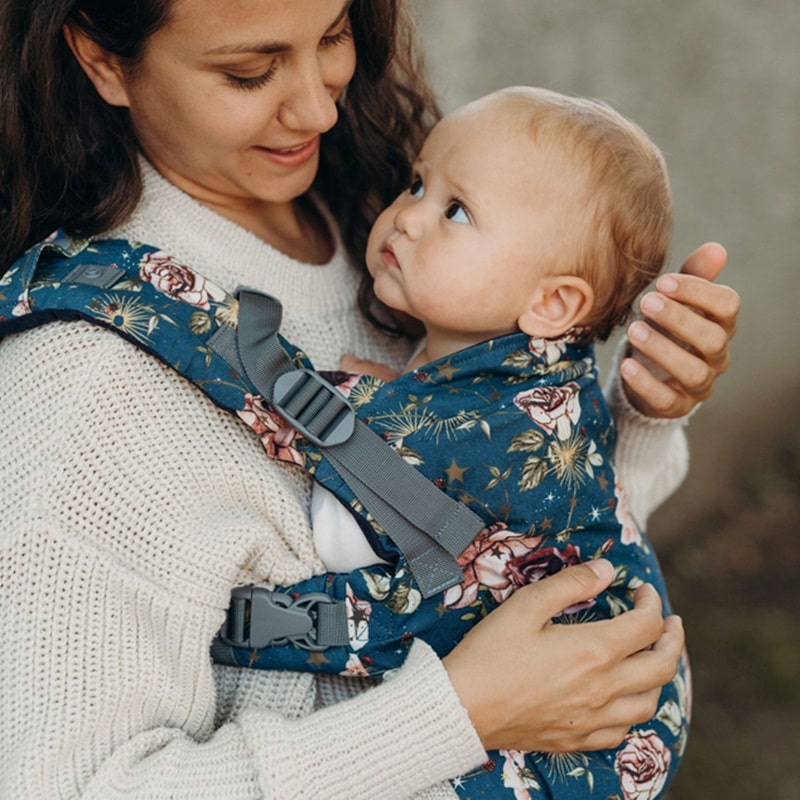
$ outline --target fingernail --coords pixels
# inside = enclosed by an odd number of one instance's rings
[[[665,293],[671,294],[677,291],[678,287],[678,283],[676,279],[670,276],[662,276],[657,282],[657,288]]]
[[[628,334],[629,338],[638,342],[646,342],[650,336],[650,329],[645,323],[638,321],[629,326]]]
[[[613,566],[607,559],[595,559],[586,563],[588,566],[600,579],[606,580],[610,578],[613,571]]]
[[[641,306],[643,309],[652,313],[658,313],[662,311],[665,305],[664,299],[657,294],[651,293],[645,296],[642,301]]]
[[[635,360],[631,359],[627,359],[622,362],[620,369],[623,374],[629,377],[634,377],[639,374],[639,369],[638,365]]]

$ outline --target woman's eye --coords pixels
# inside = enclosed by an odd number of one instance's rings
[[[227,73],[226,78],[230,84],[237,88],[254,90],[260,88],[270,82],[274,76],[276,69],[275,64],[272,64],[266,72],[260,75],[252,77],[242,77]]]
[[[445,216],[447,219],[460,224],[470,224],[471,221],[465,208],[460,202],[454,201],[450,203],[445,212]]]
[[[420,198],[424,196],[424,187],[421,179],[417,177],[411,180],[408,190],[411,195],[415,197]]]
[[[351,24],[349,18],[343,23],[342,29],[337,33],[324,36],[321,41],[322,46],[327,47],[335,46],[350,41],[353,37],[353,33]]]

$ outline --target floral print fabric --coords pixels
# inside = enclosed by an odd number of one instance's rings
[[[0,334],[18,331],[55,317],[93,319],[152,352],[198,385],[219,405],[237,414],[258,436],[267,455],[307,469],[344,502],[367,531],[375,548],[392,560],[394,566],[375,566],[344,575],[327,574],[281,590],[294,594],[323,591],[347,604],[350,645],[314,654],[288,646],[235,652],[236,661],[244,667],[385,676],[400,665],[413,639],[419,635],[444,656],[476,622],[523,584],[546,577],[569,565],[603,555],[615,564],[615,580],[608,591],[593,600],[564,610],[556,622],[568,624],[615,616],[631,608],[634,591],[644,580],[653,583],[669,606],[653,549],[631,517],[613,466],[614,429],[599,386],[591,348],[563,341],[542,341],[517,334],[473,347],[384,384],[371,377],[336,374],[327,376],[354,405],[359,417],[442,490],[473,509],[487,526],[458,559],[465,581],[434,598],[422,598],[400,554],[321,453],[295,432],[215,350],[211,342],[220,329],[237,327],[236,299],[158,249],[127,242],[78,243],[58,232],[28,253],[0,281]],[[631,730],[622,746],[612,751],[560,754],[496,751],[482,768],[452,783],[464,798],[598,798],[602,800],[653,800],[662,796],[684,752],[689,717],[689,672],[685,661],[674,681],[664,688],[655,718]],[[103,288],[68,283],[64,277],[78,265],[113,265],[117,276]],[[286,346],[297,365],[309,366],[299,350]]]

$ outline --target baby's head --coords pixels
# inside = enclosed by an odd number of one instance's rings
[[[602,340],[627,317],[634,299],[661,270],[667,254],[672,225],[671,194],[663,157],[641,129],[604,104],[536,88],[512,87],[486,96],[451,113],[435,127],[416,161],[411,185],[377,220],[368,244],[367,261],[378,297],[390,306],[419,318],[430,332],[441,330],[466,344],[521,329],[532,336],[557,337],[574,328],[587,328],[586,338]]]
[[[552,268],[585,278],[593,289],[594,301],[591,310],[581,324],[591,329],[590,338],[604,340],[612,329],[624,322],[637,295],[656,277],[666,261],[672,230],[672,197],[666,166],[662,154],[640,127],[604,103],[594,100],[569,97],[543,89],[520,87],[501,91],[497,97],[510,108],[515,107],[521,123],[527,122],[529,134],[535,145],[545,149],[567,174],[572,174],[571,191],[564,209],[566,229],[562,229],[563,250],[556,256],[560,263]]]

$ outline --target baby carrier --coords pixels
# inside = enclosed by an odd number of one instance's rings
[[[617,615],[631,606],[634,588],[647,579],[667,598],[652,551],[628,515],[605,452],[613,446],[614,430],[600,397],[590,348],[511,335],[467,350],[386,384],[372,378],[316,373],[303,353],[278,334],[282,309],[275,298],[242,289],[234,297],[154,247],[117,240],[82,242],[58,232],[26,253],[0,281],[0,337],[55,320],[84,319],[108,327],[186,376],[219,406],[243,419],[266,443],[280,431],[283,448],[267,448],[269,455],[297,463],[344,502],[386,564],[315,577],[289,588],[237,587],[227,618],[211,650],[215,662],[237,666],[379,676],[401,665],[414,637],[422,637],[441,655],[447,654],[471,626],[518,587],[577,562],[625,549],[612,589],[594,601],[564,611],[565,622]],[[556,756],[505,755],[504,785],[529,793],[559,784],[559,799],[596,784],[619,792],[620,751],[603,754],[599,768],[582,755],[566,772]],[[666,752],[662,783],[676,767],[685,742],[683,672],[663,691],[659,735],[645,729],[627,744],[636,749],[656,738]],[[496,796],[496,779],[469,782],[471,796]],[[563,520],[547,511],[556,502],[569,511]]]

